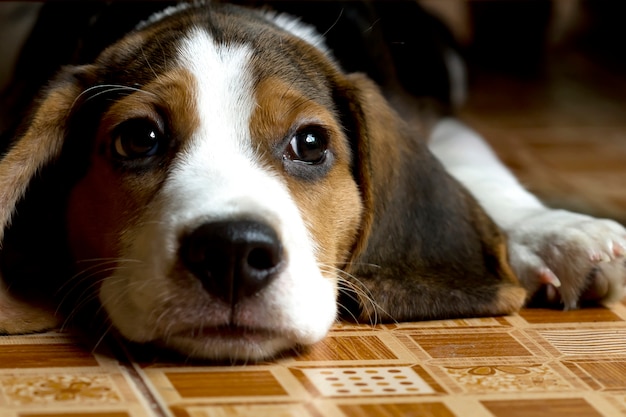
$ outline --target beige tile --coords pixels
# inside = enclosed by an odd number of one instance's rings
[[[569,398],[565,399],[546,399],[524,400],[508,400],[482,401],[482,403],[494,417],[552,417],[557,416],[580,417],[600,417],[602,414],[582,398]]]
[[[431,358],[460,358],[483,357],[490,357],[533,356],[527,349],[508,333],[500,332],[487,333],[481,332],[454,332],[449,334],[443,333],[436,334],[430,333],[422,335],[413,335],[412,338]]]
[[[166,377],[182,398],[223,397],[237,397],[248,396],[255,397],[288,395],[285,390],[271,372],[264,370],[244,370],[232,372],[165,372]]]
[[[443,403],[435,402],[426,402],[424,403],[399,403],[367,404],[341,405],[339,407],[346,417],[404,417],[413,415],[423,417],[454,417],[454,415]]]
[[[331,335],[312,347],[310,351],[295,359],[298,361],[343,361],[366,360],[382,360],[397,359],[397,356],[385,344],[377,335],[341,336],[333,336]]]

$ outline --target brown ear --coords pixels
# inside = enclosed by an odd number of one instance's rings
[[[26,125],[22,129],[23,134],[16,139],[0,162],[0,242],[4,243],[5,233],[10,225],[17,206],[24,197],[31,182],[45,166],[59,158],[64,144],[69,117],[75,102],[82,91],[76,76],[85,71],[84,67],[66,68],[55,80],[42,98],[39,105]],[[11,334],[41,331],[54,327],[58,321],[50,308],[33,302],[20,300],[10,293],[4,277],[0,283],[0,334]],[[43,212],[48,207],[40,207]],[[3,251],[7,250],[4,246]]]
[[[348,76],[348,86],[344,92],[352,119],[347,124],[355,144],[355,175],[360,186],[365,208],[365,215],[360,236],[347,270],[350,290],[346,291],[340,302],[344,305],[358,303],[360,320],[419,320],[508,314],[518,310],[525,300],[526,295],[508,264],[505,237],[467,191],[448,174],[428,149],[425,141],[396,114],[373,83],[363,75],[356,74]]]

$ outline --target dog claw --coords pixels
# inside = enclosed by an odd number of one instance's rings
[[[594,252],[590,254],[590,260],[594,263],[610,262],[612,259],[607,253],[603,252]],[[610,249],[613,253],[615,250],[613,246],[613,245],[609,244]]]
[[[555,304],[559,302],[559,297],[560,297],[556,287],[552,284],[548,284],[546,287],[546,301],[551,304]]]
[[[566,311],[578,308],[581,302],[608,303],[620,300],[626,293],[621,289],[626,283],[626,231],[623,226],[608,220],[591,218],[585,215],[558,210],[548,210],[527,218],[516,228],[511,228],[509,235],[511,242],[512,265],[531,294],[538,295],[533,301],[562,305]]]
[[[542,268],[539,272],[540,282],[544,284],[546,284],[553,287],[554,288],[559,288],[561,287],[561,283],[557,276],[548,268]]]

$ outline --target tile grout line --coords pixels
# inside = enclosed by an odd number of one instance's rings
[[[120,366],[125,369],[132,382],[139,393],[147,403],[148,408],[147,412],[151,412],[156,417],[171,417],[171,415],[146,383],[139,371],[136,369],[136,365],[133,361],[131,356],[121,341],[115,336],[108,337],[107,345],[112,351]]]

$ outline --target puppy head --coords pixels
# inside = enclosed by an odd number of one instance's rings
[[[92,66],[68,69],[51,87],[22,138],[13,147],[1,165],[12,182],[3,187],[3,224],[7,224],[14,206],[39,168],[58,158],[60,169],[81,166],[67,201],[67,235],[71,253],[78,266],[76,279],[98,283],[98,296],[113,325],[126,337],[137,342],[159,342],[196,357],[260,359],[290,347],[314,343],[323,337],[336,317],[336,268],[347,260],[360,225],[361,203],[358,188],[351,174],[352,153],[333,98],[335,79],[341,75],[323,52],[300,37],[318,41],[304,26],[297,26],[299,36],[280,27],[295,22],[233,8],[212,7],[174,9],[156,18],[105,51]]]
[[[309,345],[321,339],[335,320],[340,280],[354,290],[364,319],[379,316],[395,318],[386,301],[406,283],[412,296],[429,298],[429,282],[446,293],[454,282],[432,280],[423,285],[421,275],[441,278],[448,270],[436,274],[442,262],[407,258],[432,256],[436,249],[412,251],[414,235],[419,248],[427,247],[422,223],[441,220],[460,228],[435,232],[436,242],[457,241],[450,234],[455,231],[472,244],[435,247],[464,252],[454,266],[472,260],[471,275],[490,275],[477,308],[439,310],[440,315],[502,313],[516,307],[514,302],[505,304],[499,287],[515,286],[502,251],[486,261],[482,249],[502,246],[501,235],[433,160],[423,144],[413,139],[373,85],[363,76],[342,74],[325,51],[322,39],[307,27],[290,18],[258,13],[228,6],[181,6],[153,17],[106,51],[91,65],[66,69],[52,84],[25,131],[0,164],[0,227],[5,228],[36,173],[52,162],[73,181],[64,205],[68,246],[77,268],[74,280],[94,289],[112,325],[131,341],[160,343],[193,357],[261,359],[297,345]],[[397,318],[424,318],[426,307],[409,314],[420,302],[412,300]],[[442,176],[446,191],[425,193]],[[430,217],[423,220],[416,210],[426,207]],[[408,273],[412,278],[396,280],[395,273]],[[389,272],[379,275],[371,271],[391,266]],[[366,292],[381,299],[372,303]],[[492,278],[504,269],[504,279]],[[444,214],[435,214],[441,201]]]

